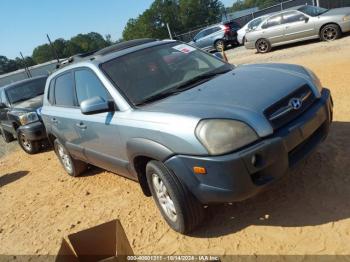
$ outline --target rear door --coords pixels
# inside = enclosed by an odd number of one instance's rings
[[[291,11],[289,12],[283,13],[283,24],[285,28],[285,41],[291,41],[300,39],[310,37],[317,35],[314,23],[304,14],[300,12],[296,11]]]
[[[84,139],[77,130],[76,123],[79,122],[81,116],[79,108],[77,104],[74,84],[73,71],[66,71],[55,78],[52,86],[53,90],[50,89],[49,95],[49,99],[52,104],[45,113],[48,117],[47,121],[50,121],[51,132],[60,139],[73,157],[83,160],[86,160],[83,150],[82,144]]]
[[[276,44],[284,41],[284,33],[285,27],[282,23],[282,15],[274,15],[269,18],[262,26],[262,34],[261,38],[265,38],[269,40],[271,44]]]

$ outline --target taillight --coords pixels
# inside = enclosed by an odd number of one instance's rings
[[[226,25],[224,27],[224,31],[225,33],[229,33],[230,31],[230,27]]]

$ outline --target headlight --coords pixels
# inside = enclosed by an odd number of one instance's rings
[[[349,14],[345,16],[344,15],[343,20],[344,22],[349,21],[350,21],[350,14]]]
[[[311,70],[307,68],[304,68],[312,80],[315,86],[316,86],[320,93],[322,91],[323,87],[321,82],[317,75]]]
[[[26,125],[33,122],[39,121],[39,117],[38,117],[37,113],[33,112],[14,112],[15,115],[17,115],[21,124],[22,125]]]
[[[199,140],[206,148],[211,155],[217,155],[227,153],[234,150],[251,143],[257,140],[258,138],[257,134],[247,125],[244,123],[239,121],[224,119],[209,119],[200,121],[196,129],[196,135]]]

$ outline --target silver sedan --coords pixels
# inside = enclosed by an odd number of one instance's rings
[[[256,28],[247,33],[245,45],[247,49],[254,49],[256,48],[259,53],[265,53],[270,51],[272,47],[288,44],[301,41],[315,39],[319,38],[324,41],[332,41],[338,39],[344,33],[350,31],[350,7],[348,8],[325,9],[320,7],[305,5],[293,10],[288,10],[273,14],[269,16]]]

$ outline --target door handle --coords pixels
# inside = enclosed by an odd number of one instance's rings
[[[76,126],[81,129],[85,130],[87,127],[83,122],[79,122],[81,123],[77,123]]]
[[[285,29],[288,29],[289,27],[290,26],[286,26]]]

